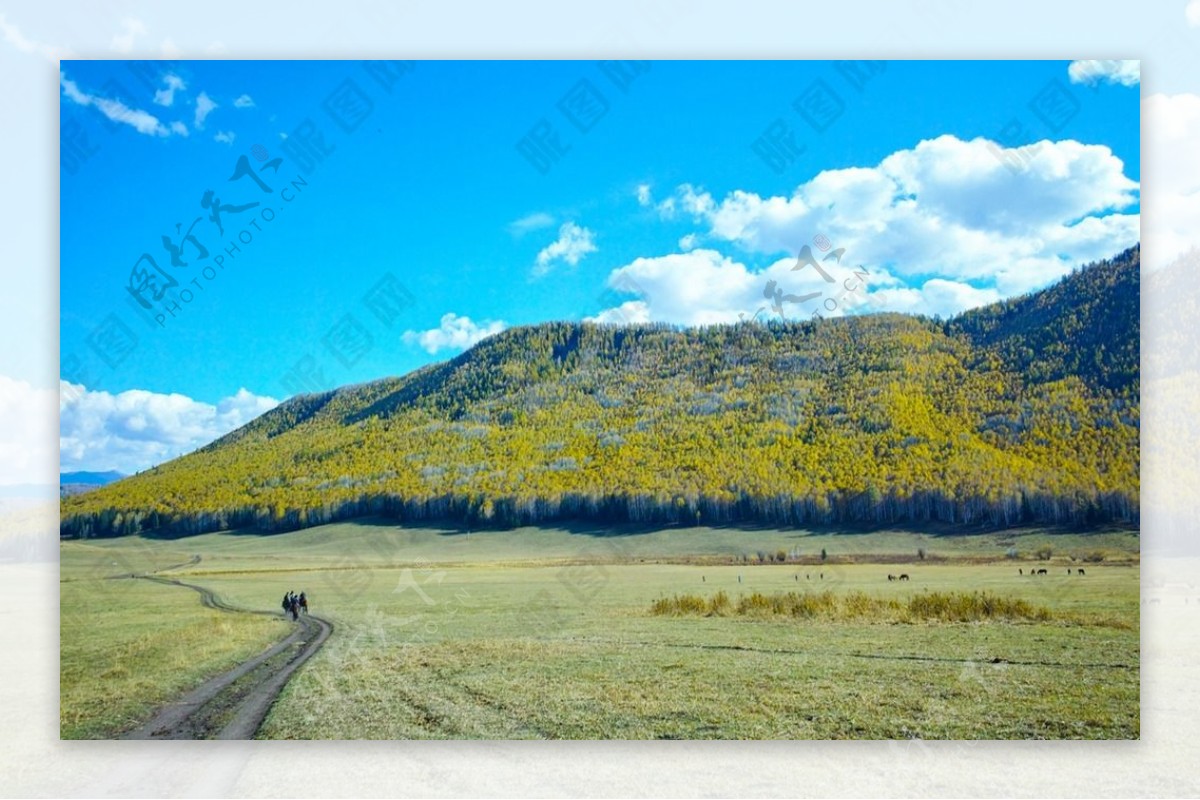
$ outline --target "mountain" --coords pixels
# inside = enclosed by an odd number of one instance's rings
[[[82,484],[102,486],[125,477],[123,473],[115,471],[97,472],[79,471],[75,472],[60,472],[60,485],[71,484]]]
[[[984,524],[1136,522],[1139,511],[1138,248],[1080,269],[1048,289],[941,321],[889,313],[800,323],[748,323],[681,329],[662,324],[621,326],[557,322],[512,329],[484,340],[457,358],[404,375],[295,398],[192,454],[62,503],[62,533],[74,536],[109,536],[148,530],[190,533],[238,527],[284,530],[367,514],[390,515],[402,520],[457,519],[474,525],[507,526],[568,518],[666,523],[807,525],[850,521]]]
[[[99,487],[120,479],[125,475],[116,471],[101,472],[92,472],[80,471],[78,472],[66,472],[60,473],[59,495],[62,497],[89,492]]]

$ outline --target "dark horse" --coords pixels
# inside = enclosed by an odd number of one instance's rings
[[[903,581],[907,581],[910,579],[908,574],[904,573],[902,573],[901,575],[900,573],[898,580]]]

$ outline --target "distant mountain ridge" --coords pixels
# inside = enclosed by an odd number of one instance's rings
[[[74,484],[105,485],[125,477],[125,474],[115,471],[95,472],[81,471],[60,473],[60,485],[67,484]]]
[[[190,533],[236,527],[284,530],[372,513],[405,520],[448,519],[499,527],[568,518],[669,523],[806,525],[849,521],[983,524],[1136,522],[1139,511],[1139,247],[1110,259],[1084,267],[1043,291],[971,311],[944,322],[894,313],[797,323],[743,323],[680,330],[664,324],[620,326],[555,322],[512,329],[484,340],[456,358],[396,377],[293,398],[203,449],[97,491],[62,501],[63,535],[100,536],[159,530]]]

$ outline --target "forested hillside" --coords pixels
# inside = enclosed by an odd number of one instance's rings
[[[551,323],[509,330],[482,342],[455,359],[410,374],[293,399],[199,451],[82,496],[63,498],[61,531],[68,536],[109,536],[155,529],[186,533],[252,526],[265,530],[291,529],[366,514],[391,515],[403,520],[458,519],[473,525],[508,526],[565,518],[714,524],[752,522],[780,525],[937,520],[965,524],[1136,522],[1139,490],[1139,249],[1133,248],[1114,259],[1085,267],[1044,291],[967,313],[947,322],[890,314],[796,323],[749,323],[680,330],[665,325],[617,326]]]

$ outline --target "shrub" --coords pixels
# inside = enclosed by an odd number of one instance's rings
[[[755,592],[748,596],[743,596],[739,602],[737,609],[737,613],[741,615],[756,613],[766,613],[772,611],[773,607],[771,601],[764,595],[758,592]]]
[[[882,622],[931,622],[968,623],[994,620],[1015,621],[1045,621],[1053,618],[1049,609],[1031,604],[1023,599],[1002,597],[986,592],[928,592],[914,596],[905,601],[875,597],[860,591],[853,591],[840,595],[832,591],[799,593],[791,592],[768,595],[757,592],[741,597],[735,605],[723,589],[707,600],[692,594],[660,598],[652,604],[651,613],[658,615],[726,616],[730,615],[771,617],[778,616],[800,619],[863,620]]]
[[[1045,561],[1050,559],[1053,553],[1052,548],[1044,546],[1039,548],[1034,552],[1037,559]]]
[[[924,560],[926,556],[926,552],[924,548],[918,548],[917,553],[919,559]]]
[[[709,600],[709,613],[713,615],[726,615],[733,609],[728,595],[724,590],[720,590]]]
[[[786,550],[782,549],[778,549],[775,555],[775,560],[780,563],[783,563],[787,561],[788,554]]]
[[[907,611],[912,620],[935,620],[951,622],[972,622],[998,618],[1014,620],[1021,619],[1044,621],[1051,617],[1050,611],[1044,607],[1036,607],[1022,599],[1001,597],[986,592],[978,593],[957,592],[953,593],[931,592],[914,596],[908,601]]]

